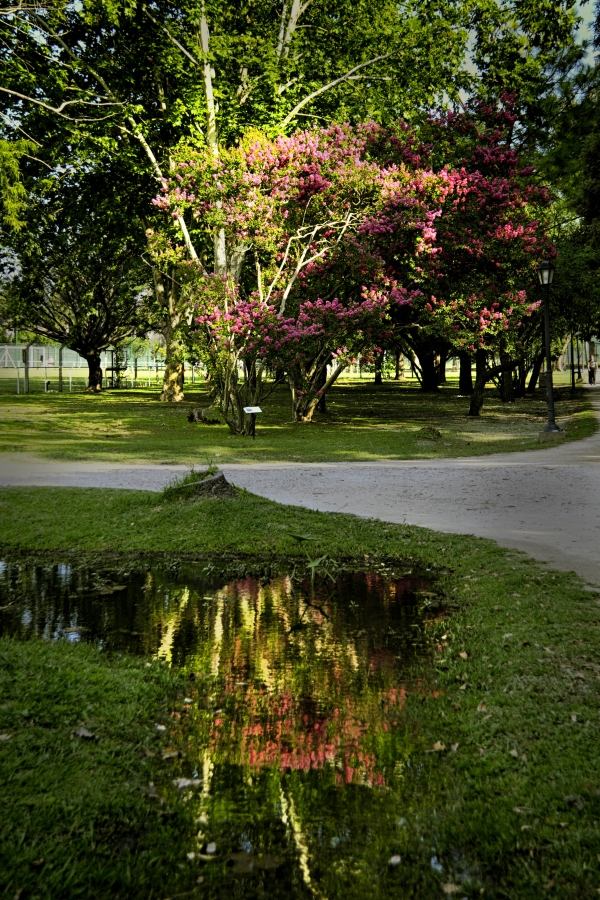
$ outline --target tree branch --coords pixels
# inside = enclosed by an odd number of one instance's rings
[[[22,128],[13,121],[9,116],[4,113],[0,111],[0,114],[8,126],[14,129],[23,135],[29,141],[34,144],[39,148],[43,148],[42,144],[31,136]]]
[[[279,128],[283,128],[290,123],[297,113],[306,105],[321,94],[342,83],[350,79],[353,74],[361,69],[388,58],[394,54],[388,53],[376,57],[365,62],[361,63],[350,70],[342,76],[323,86],[306,97],[295,106],[280,124]]]
[[[278,60],[280,59],[282,54],[283,48],[286,25],[286,21],[288,4],[288,0],[284,0],[282,7],[282,11],[280,25],[277,49],[276,54]]]
[[[214,156],[218,158],[219,152],[214,95],[212,81],[212,72],[209,57],[209,53],[210,33],[206,17],[203,2],[202,9],[202,13],[200,25],[200,35],[203,58],[203,74],[207,107],[207,132],[206,137],[208,146],[212,151]]]
[[[132,134],[139,142],[143,148],[152,166],[156,178],[160,183],[165,178],[153,152],[136,122],[132,117],[128,117],[128,121],[132,129]],[[190,256],[193,260],[198,260],[198,256],[194,247],[186,224],[182,215],[178,214],[176,218],[184,239],[184,242]],[[126,133],[130,133],[127,129],[122,128]]]
[[[0,91],[32,103],[69,121],[76,122],[92,122],[103,121],[114,116],[114,114],[108,116],[96,117],[79,117],[75,118],[64,114],[62,110],[67,106],[75,104],[92,106],[96,107],[105,106],[122,106],[126,104],[115,102],[108,102],[108,103],[77,100],[63,102],[60,107],[55,108],[44,102],[11,89],[0,86]]]
[[[322,257],[332,243],[328,240],[324,241],[324,246],[307,260],[306,257],[318,232],[328,228],[339,228],[336,244],[340,242],[354,215],[350,212],[344,220],[326,222],[302,228],[289,238],[282,261],[269,287],[266,300],[268,302],[286,264],[293,243],[302,241],[306,242],[294,271],[290,277],[283,294],[279,312],[280,316],[284,314],[287,299],[300,271],[307,265]]]
[[[200,61],[195,58],[170,32],[165,25],[157,21],[152,15],[145,4],[143,4],[142,9],[155,25],[165,32],[165,33],[176,48],[180,50],[194,65],[199,66],[201,65]]]

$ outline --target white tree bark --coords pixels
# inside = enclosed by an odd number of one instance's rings
[[[291,43],[294,34],[297,28],[298,22],[301,16],[311,4],[312,0],[308,0],[303,4],[298,0],[292,0],[292,4],[290,13],[283,36],[280,28],[280,40],[278,44],[278,58],[284,58],[288,57]],[[284,19],[284,15],[287,11],[287,0],[286,0],[282,14],[282,26]]]
[[[214,156],[218,158],[219,154],[218,131],[217,132],[216,112],[213,87],[213,71],[211,67],[209,56],[210,34],[203,4],[200,26],[200,39],[203,57],[203,78],[207,111],[207,124],[206,137],[207,143]]]

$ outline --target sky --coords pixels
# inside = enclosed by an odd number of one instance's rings
[[[595,3],[591,0],[584,2],[579,1],[577,4],[578,10],[584,21],[582,23],[579,29],[578,38],[582,41],[584,40],[593,41],[593,25],[595,18]],[[593,49],[591,46],[588,51],[586,62],[591,65],[593,62]]]

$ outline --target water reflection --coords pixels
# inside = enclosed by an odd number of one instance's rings
[[[0,574],[0,634],[92,642],[101,647],[145,654],[186,670],[190,690],[159,738],[165,770],[155,790],[167,800],[173,792],[188,799],[197,828],[185,850],[210,896],[395,896],[406,878],[388,861],[407,852],[422,773],[411,764],[414,736],[403,712],[408,692],[428,691],[411,672],[429,655],[428,626],[438,614],[432,585],[410,574],[348,572],[334,578],[298,579],[283,574],[265,583],[253,578],[219,581],[200,565],[173,571],[154,565],[143,571],[101,571],[75,566],[43,566],[9,562]]]
[[[158,653],[168,658],[181,658],[181,644],[189,646],[191,628],[203,629],[203,639],[196,638],[194,653],[187,660],[195,674],[197,687],[190,692],[199,711],[197,719],[213,756],[239,766],[286,770],[332,769],[335,782],[385,785],[382,749],[386,736],[397,724],[407,692],[397,676],[419,650],[422,638],[411,578],[388,582],[377,574],[349,573],[332,584],[325,580],[312,593],[310,582],[295,584],[287,576],[262,587],[255,580],[230,584],[218,591],[205,614],[193,623],[182,610],[179,628],[167,635]]]

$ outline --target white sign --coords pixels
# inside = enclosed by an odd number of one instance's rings
[[[244,412],[248,414],[253,414],[262,413],[262,412],[261,408],[257,406],[252,406],[254,407],[244,407]]]

